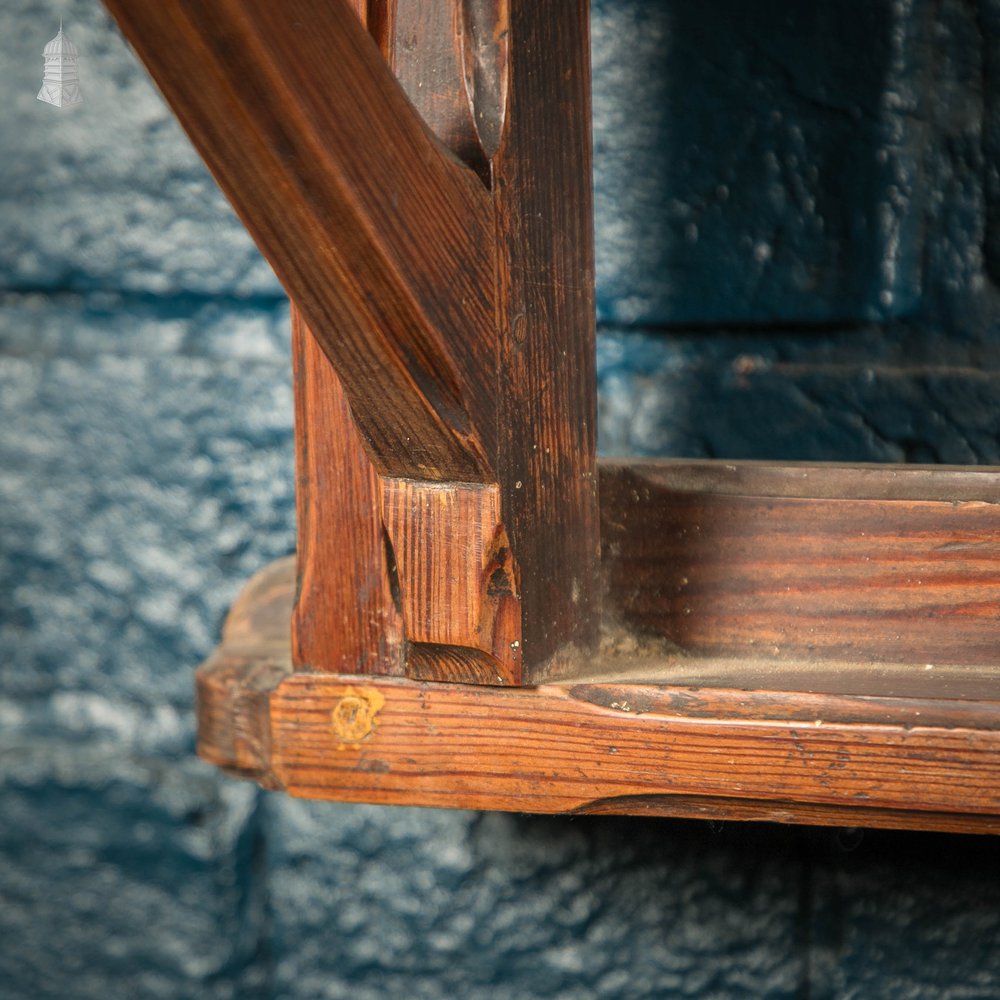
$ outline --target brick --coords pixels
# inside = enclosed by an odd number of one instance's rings
[[[759,336],[732,333],[663,335],[608,329],[598,337],[599,409],[599,446],[603,454],[823,461],[897,461],[966,464],[1000,464],[1000,437],[997,433],[997,401],[1000,397],[1000,372],[990,331],[959,339],[939,328],[900,327],[888,329],[874,327],[818,335],[792,331]]]
[[[275,796],[268,799],[276,996],[366,1000],[391,996],[509,1000],[530,996],[566,998],[696,996],[795,997],[804,973],[803,956],[795,947],[799,889],[797,864],[773,849],[767,838],[740,829],[713,835],[706,824],[592,818],[564,819],[299,802]]]
[[[254,792],[247,786],[225,781],[194,761],[129,756],[118,746],[89,741],[85,744],[50,738],[13,740],[5,728],[0,756],[0,942],[0,982],[5,1000],[52,998],[262,998],[265,979],[263,966],[255,962],[264,926],[263,903],[252,875],[258,852]]]
[[[0,402],[5,417],[0,423],[0,582],[0,656],[10,667],[0,675],[0,694],[39,699],[72,691],[126,699],[150,712],[174,709],[192,726],[192,671],[214,646],[223,614],[244,580],[266,562],[294,549],[292,414],[285,306],[269,309],[165,306],[49,304],[27,302],[0,310]]]
[[[0,37],[5,39],[0,81],[5,98],[0,104],[0,135],[17,138],[0,157],[0,210],[5,238],[0,241],[0,287],[81,290],[114,289],[161,294],[188,292],[281,296],[280,286],[134,56],[99,3],[36,0],[32,3],[0,7]],[[67,34],[78,49],[83,105],[61,110],[36,100],[42,69],[42,47],[56,32],[62,16]]]
[[[653,0],[596,0],[593,9],[594,119],[598,305],[602,319],[630,324],[795,323],[845,323],[909,314],[920,302],[923,204],[922,157],[929,135],[918,114],[927,56],[920,34],[926,20],[921,2],[821,0],[805,4],[719,0],[698,4],[663,4]]]
[[[810,901],[810,935],[813,945],[810,997],[820,1000],[860,1000],[871,997],[897,997],[909,1000],[988,1000],[1000,992],[1000,851],[995,838],[971,837],[951,839],[922,835],[893,835],[859,831],[848,839],[849,852],[830,846],[814,851],[808,897]]]

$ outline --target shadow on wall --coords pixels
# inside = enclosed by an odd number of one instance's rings
[[[558,818],[336,807],[292,801],[279,810],[272,887],[272,924],[277,942],[296,941],[300,958],[277,963],[278,995],[318,996],[335,975],[357,991],[336,996],[645,997],[904,997],[908,1000],[937,1000],[958,983],[972,996],[994,996],[1000,953],[992,946],[1000,889],[995,842],[990,838],[963,838],[960,851],[941,853],[945,837],[612,817]]]
[[[594,9],[595,171],[599,312],[600,446],[603,453],[750,459],[992,463],[1000,461],[1000,302],[983,269],[986,197],[998,184],[982,153],[999,131],[990,54],[997,46],[983,30],[983,14],[958,0],[920,0],[796,3],[791,0],[597,3]]]
[[[849,324],[908,314],[920,295],[920,189],[927,128],[918,116],[930,67],[921,52],[929,4],[828,0],[805,4],[782,0],[657,3],[653,0],[599,1],[595,6],[594,40],[597,189],[602,226],[598,227],[600,311],[611,322],[707,326],[718,324]]]

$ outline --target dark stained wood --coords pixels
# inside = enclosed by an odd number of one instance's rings
[[[379,483],[380,527],[391,563],[405,647],[399,642],[392,647],[399,659],[408,648],[407,671],[414,677],[492,683],[520,681],[520,606],[517,595],[516,572],[499,509],[499,494],[496,486],[464,483],[439,484],[385,476]],[[487,160],[473,120],[469,77],[465,73],[466,11],[463,3],[418,4],[385,0],[358,11],[415,108],[446,147],[475,169],[489,185]],[[350,589],[339,578],[332,560],[322,571],[310,573],[320,591],[325,589],[338,597]],[[325,633],[328,645],[336,642],[340,620],[335,614],[315,619],[317,636]],[[335,658],[314,657],[321,670],[342,669]],[[435,655],[420,655],[429,648]]]
[[[497,224],[500,318],[499,473],[505,522],[520,570],[523,607],[522,650],[529,678],[536,680],[572,669],[563,653],[569,644],[586,653],[593,645],[600,616],[598,504],[596,474],[596,363],[590,120],[589,3],[585,0],[561,0],[558,4],[511,0],[507,122],[493,166]]]
[[[1000,833],[1000,680],[991,699],[930,699],[816,695],[793,690],[743,691],[660,684],[564,683],[518,688],[292,672],[286,651],[283,662],[275,651],[284,635],[291,595],[291,567],[287,562],[262,574],[233,610],[219,651],[199,672],[199,753],[214,763],[295,795],[353,801],[543,812],[648,814]]]
[[[377,11],[368,11],[373,23],[369,26],[405,92],[430,128],[446,146],[477,173],[488,188],[492,185],[490,162],[499,145],[506,108],[506,85],[509,30],[507,0],[440,0],[430,3],[407,0],[376,0]]]
[[[923,668],[952,663],[1000,666],[1000,470],[944,470],[885,467],[826,467],[669,462],[603,465],[601,479],[602,541],[609,621],[665,639],[682,651],[771,659],[832,659],[868,663],[911,663]]]
[[[396,672],[404,642],[452,649],[458,677],[469,680],[472,663],[485,683],[533,681],[565,671],[596,643],[599,614],[588,22],[586,0],[550,6],[527,0],[331,0],[327,2],[248,0],[108,0],[111,8],[288,290],[309,332],[335,367],[338,389],[308,348],[299,347],[299,468],[303,490],[331,489],[330,497],[305,497],[298,504],[308,532],[300,547],[301,600],[294,620],[296,661],[322,671]],[[372,470],[378,478],[382,526],[365,521],[356,552],[344,552],[341,568],[329,536],[348,522],[361,527]],[[398,638],[384,594],[387,565],[405,634]],[[349,408],[372,468],[339,427]],[[381,532],[390,556],[376,561],[373,538]],[[343,598],[358,584],[359,608],[347,609]],[[451,514],[437,510],[442,496],[452,497]],[[389,623],[376,642],[372,624]],[[376,599],[364,582],[378,577]]]
[[[289,675],[270,698],[271,774],[280,786],[295,795],[406,804],[547,812],[584,812],[601,802],[626,800],[633,796],[705,795],[720,798],[940,812],[956,811],[1000,817],[1000,730],[839,723],[790,723],[781,718],[743,720],[687,718],[678,714],[642,714],[581,701],[558,685],[521,689],[385,680],[371,685],[318,675]],[[348,746],[331,723],[331,713],[348,686],[384,701],[367,739]],[[995,717],[1000,719],[1000,703],[993,703]]]
[[[292,346],[295,398],[297,561],[298,572],[296,597],[291,620],[292,660],[297,669],[319,669],[349,673],[402,674],[406,651],[392,549],[381,519],[379,477],[368,454],[337,373],[293,303],[292,308]],[[351,0],[363,24],[368,14],[366,0]]]
[[[483,683],[518,683],[521,678],[521,607],[517,569],[501,518],[499,489],[495,485],[418,483],[410,480],[382,478],[382,517],[387,537],[391,543],[400,596],[403,625],[407,639],[414,644],[466,647],[488,654],[469,662],[481,663]],[[460,674],[444,672],[433,676],[470,679],[467,666]]]
[[[638,681],[577,683],[566,688],[573,698],[596,705],[643,715],[652,714],[690,718],[758,721],[773,719],[810,725],[849,724],[994,730],[999,726],[1000,682],[996,677],[982,698],[941,696],[942,680],[938,678],[938,689],[917,696],[879,695],[867,692],[863,677],[854,676],[844,685],[846,689],[853,680],[855,694],[844,694],[804,691],[793,683],[809,684],[809,670],[802,670],[798,676],[788,676],[789,686],[784,689],[762,689],[751,685],[738,689],[718,685],[744,681],[736,670],[731,677],[718,676],[714,685],[685,686],[677,682],[655,683]]]
[[[590,124],[589,20],[587,0],[572,0],[555,7],[526,0],[448,0],[437,3],[394,0],[379,5],[377,36],[402,87],[440,139],[475,170],[492,190],[496,216],[498,359],[497,468],[503,529],[520,587],[520,624],[493,650],[517,650],[505,676],[534,680],[572,670],[573,654],[593,648],[599,623],[598,530],[596,483],[596,408]],[[436,615],[467,617],[469,608],[451,600]],[[474,593],[475,556],[468,589]],[[484,640],[469,645],[488,648]]]
[[[625,472],[679,492],[798,499],[906,500],[1000,504],[1000,478],[997,467],[975,466],[787,462],[628,458],[602,460],[602,478],[609,481]]]
[[[959,663],[934,665],[813,658],[764,659],[751,654],[723,655],[684,650],[618,630],[604,641],[601,652],[580,668],[576,676],[564,679],[562,683],[618,685],[654,684],[677,687],[786,692],[791,691],[829,696],[906,698],[910,701],[991,700],[997,697],[998,670],[995,664],[981,666]]]
[[[1000,817],[1000,471],[718,463],[596,464],[587,0],[544,5],[533,0],[283,0],[106,0],[294,299],[300,538],[295,609],[291,563],[263,573],[232,610],[220,649],[198,674],[200,754],[217,765],[293,794],[359,801],[550,812],[648,813],[997,832]]]
[[[623,815],[667,817],[718,821],[750,821],[819,826],[927,831],[988,835],[1000,833],[1000,820],[992,816],[981,816],[951,812],[939,813],[866,808],[854,806],[815,805],[700,796],[671,795],[667,796],[631,796],[625,801],[609,799],[593,804],[586,810],[586,815]]]

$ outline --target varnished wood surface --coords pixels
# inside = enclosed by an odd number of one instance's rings
[[[493,187],[491,162],[499,147],[506,111],[506,89],[509,49],[509,13],[507,0],[440,0],[430,3],[407,0],[376,0],[367,10],[368,25],[402,87],[426,123],[445,146],[478,174],[486,187]]]
[[[481,579],[480,547],[454,544],[469,529],[432,534],[425,528],[395,522],[393,535],[399,561],[413,567],[422,586],[403,601],[411,608],[424,603],[431,589],[443,596],[423,619],[481,620],[481,605],[495,615],[459,644],[452,628],[408,639],[452,646],[452,655],[437,662],[451,664],[453,679],[471,679],[457,664],[482,661],[459,653],[458,645],[492,652],[494,663],[484,662],[477,672],[485,679],[531,680],[566,669],[568,648],[592,648],[599,620],[598,527],[595,467],[596,389],[594,324],[588,3],[578,0],[553,6],[526,0],[444,0],[436,5],[405,0],[381,0],[368,11],[371,27],[403,90],[441,141],[478,174],[491,193],[495,216],[493,239],[497,263],[496,460],[504,570],[511,596],[489,597],[493,571]],[[452,576],[464,554],[469,558],[456,589]]]
[[[602,544],[609,618],[638,633],[663,637],[680,650],[761,659],[834,659],[865,663],[912,663],[931,669],[948,663],[1000,667],[1000,471],[993,469],[946,469],[882,466],[834,466],[678,462],[602,464],[601,475]]]
[[[500,333],[498,466],[505,523],[521,575],[523,617],[521,649],[528,681],[561,670],[559,654],[569,646],[592,649],[600,618],[598,501],[596,475],[596,375],[589,28],[588,0],[559,0],[558,4],[510,0],[510,57],[507,119],[494,166]]]
[[[610,657],[656,671],[690,653],[730,661],[923,665],[928,670],[995,666],[1000,603],[998,478],[990,471],[782,468],[733,464],[606,467],[601,476],[600,555],[594,435],[593,262],[590,223],[589,81],[586,0],[552,6],[521,0],[446,0],[430,14],[403,0],[266,3],[262,0],[108,0],[113,10],[282,278],[309,328],[298,327],[302,541],[294,661],[318,671],[385,673],[515,684],[584,674],[595,659],[599,625]],[[333,381],[302,342],[313,336],[339,373]]]
[[[296,461],[297,587],[291,623],[292,657],[295,667],[347,673],[403,674],[405,661],[404,629],[391,548],[382,522],[380,479],[367,450],[337,372],[293,302],[291,312]],[[350,0],[364,25],[369,12],[368,0]]]
[[[587,0],[547,5],[528,0],[345,0],[268,2],[264,0],[109,0],[108,4],[285,286],[304,322],[296,338],[314,338],[336,370],[336,385],[308,346],[296,348],[300,489],[314,494],[298,500],[306,528],[300,548],[301,601],[294,621],[296,662],[331,671],[395,672],[409,643],[450,649],[449,657],[420,661],[464,667],[454,677],[468,679],[472,663],[485,682],[535,680],[563,669],[569,652],[595,647],[600,601],[595,449],[595,372]],[[440,495],[432,484],[446,484],[460,511],[472,512],[473,522],[423,515]],[[338,635],[335,613],[354,584],[360,599],[348,634]],[[381,525],[365,521],[372,471],[380,478]],[[332,542],[352,523],[359,531],[356,553]],[[500,506],[480,525],[475,519],[488,492]],[[410,493],[423,495],[429,503],[398,504]],[[384,600],[387,571],[396,611]],[[390,554],[376,557],[376,536]]]
[[[432,10],[409,0],[285,0],[106,0],[296,302],[302,536],[296,614],[288,566],[258,581],[232,612],[221,650],[199,673],[199,747],[207,760],[295,794],[370,801],[568,812],[651,812],[993,830],[1000,812],[996,675],[1000,633],[1000,480],[996,471],[682,464],[605,466],[597,493],[586,0],[444,0]],[[517,690],[488,686],[555,679],[562,682]]]
[[[902,500],[959,503],[1000,504],[1000,468],[988,466],[975,466],[815,462],[787,462],[756,460],[603,458],[600,472],[607,483],[626,472],[652,485],[668,488],[675,492],[757,497],[840,500],[844,499],[886,501]]]
[[[533,688],[506,688],[364,676],[348,677],[292,672],[287,651],[287,620],[291,598],[291,566],[288,561],[265,572],[233,608],[219,652],[199,672],[199,753],[209,761],[295,795],[352,801],[543,812],[629,813],[990,832],[1000,832],[1000,682],[990,698],[905,698],[639,683],[562,683]]]
[[[822,716],[805,723],[789,723],[781,717],[744,720],[689,718],[678,712],[633,712],[627,690],[616,692],[626,700],[597,705],[560,686],[521,690],[389,681],[374,687],[384,701],[367,739],[347,745],[330,722],[331,712],[350,686],[366,692],[363,682],[295,674],[283,681],[270,700],[271,772],[277,784],[294,794],[310,797],[540,812],[583,812],[613,801],[625,812],[632,796],[706,795],[713,798],[937,812],[957,811],[993,817],[1000,813],[1000,731],[826,722]]]
[[[521,611],[519,573],[502,521],[499,489],[495,485],[426,483],[383,478],[381,498],[382,523],[392,548],[405,634],[410,643],[470,648],[486,654],[476,660],[482,663],[481,678],[484,683],[518,683],[521,679]],[[441,679],[455,676],[441,671]]]
[[[521,615],[517,568],[503,522],[498,483],[461,482],[437,483],[420,478],[383,475],[378,479],[379,523],[386,551],[401,628],[392,653],[412,677],[491,683],[518,683],[522,680]],[[505,105],[502,85],[492,101],[475,86],[484,75],[476,70],[493,63],[496,84],[506,80],[506,0],[453,0],[432,4],[393,0],[377,0],[371,4],[356,3],[357,13],[378,44],[406,96],[444,146],[474,170],[488,190],[494,185],[489,159],[495,154]],[[468,331],[479,340],[477,357],[488,361],[480,375],[495,384],[496,329]],[[333,560],[322,573],[311,572],[308,553],[300,552],[300,566],[334,595],[342,591]],[[337,620],[328,618],[316,630],[328,632],[327,643],[336,642]],[[332,462],[325,471],[328,479],[336,475],[340,465]],[[322,442],[328,431],[313,427],[313,434]],[[445,298],[453,291],[443,283],[438,293]],[[318,658],[319,669],[328,669],[329,660]],[[306,405],[302,424],[310,420]]]
[[[404,94],[348,0],[313,3],[308,0],[110,0],[107,4],[340,374],[356,420],[381,471],[427,479],[485,481],[495,478],[496,380],[494,212],[481,180],[440,145]]]

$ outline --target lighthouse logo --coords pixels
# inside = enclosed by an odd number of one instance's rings
[[[43,51],[44,69],[42,86],[37,96],[38,100],[59,107],[78,105],[82,102],[77,63],[79,58],[76,46],[64,35],[61,20],[58,34],[46,44]]]

